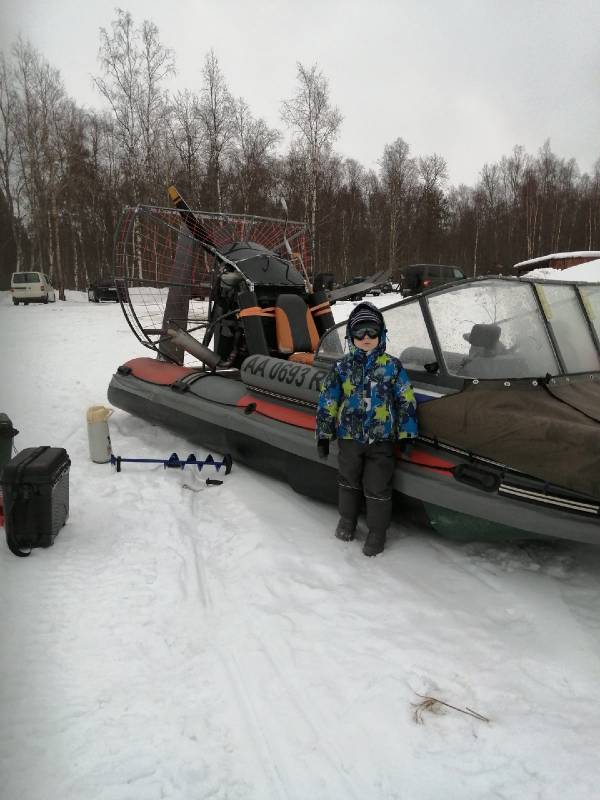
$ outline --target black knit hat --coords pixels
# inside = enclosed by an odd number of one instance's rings
[[[349,331],[351,335],[359,328],[364,327],[372,327],[381,333],[383,328],[383,321],[381,313],[378,309],[369,303],[363,303],[356,307],[350,316],[349,321]]]

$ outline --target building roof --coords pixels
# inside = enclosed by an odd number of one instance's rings
[[[600,257],[600,251],[568,251],[570,252],[555,253],[542,256],[535,258],[522,261],[513,265],[513,268],[518,268],[531,265],[542,262],[562,259],[575,258],[582,258],[589,257],[589,261]]]

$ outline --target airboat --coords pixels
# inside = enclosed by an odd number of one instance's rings
[[[394,484],[396,513],[424,510],[433,528],[445,535],[472,539],[554,537],[592,543],[600,541],[600,284],[489,276],[463,280],[394,301],[382,309],[388,333],[388,351],[402,360],[417,394],[420,436],[409,451],[398,452]],[[314,436],[316,403],[321,383],[333,363],[346,352],[345,320],[336,324],[330,307],[358,289],[313,290],[307,226],[290,220],[192,211],[173,187],[169,190],[174,207],[137,206],[125,209],[115,244],[115,281],[124,315],[134,335],[152,353],[121,363],[109,383],[108,398],[112,405],[176,432],[193,442],[289,483],[298,492],[323,501],[335,502],[337,458],[335,443],[328,461],[318,459]],[[381,274],[365,281],[365,290],[390,278]]]

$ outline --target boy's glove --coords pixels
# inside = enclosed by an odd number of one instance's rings
[[[319,458],[324,459],[328,458],[330,444],[329,439],[325,439],[321,438],[322,439],[318,439],[317,447]]]
[[[409,455],[413,446],[413,442],[412,438],[403,438],[399,440],[398,445],[401,453]]]

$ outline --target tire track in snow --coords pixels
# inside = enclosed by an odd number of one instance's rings
[[[225,655],[217,644],[218,653],[224,672],[233,691],[238,707],[241,711],[248,734],[246,738],[251,743],[258,756],[262,771],[271,787],[276,793],[279,798],[291,798],[286,786],[293,785],[287,775],[282,773],[271,743],[262,726],[254,709],[244,685],[236,658],[231,654]]]
[[[179,522],[179,542],[189,554],[194,566],[192,571],[186,571],[186,575],[194,582],[193,593],[199,597],[204,609],[212,647],[221,666],[216,672],[226,680],[224,695],[229,705],[234,705],[236,720],[242,720],[245,733],[242,736],[244,742],[250,744],[256,755],[256,760],[266,783],[274,796],[283,800],[290,800],[290,795],[286,787],[290,782],[286,775],[282,775],[271,743],[262,726],[246,692],[237,660],[232,654],[226,653],[219,641],[219,627],[221,623],[222,601],[228,598],[218,575],[210,576],[206,548],[200,541],[182,527],[191,515],[197,519],[195,493],[186,504],[186,511],[177,510],[176,515]],[[187,584],[184,593],[190,595],[187,591]]]
[[[283,773],[279,765],[281,761],[277,756],[269,737],[260,723],[259,718],[242,680],[240,668],[236,656],[219,641],[223,612],[230,603],[226,589],[220,575],[209,566],[210,549],[201,543],[192,535],[182,532],[179,538],[189,550],[194,562],[193,580],[195,592],[201,600],[206,612],[207,625],[212,639],[211,645],[221,666],[217,674],[225,678],[224,695],[228,703],[232,708],[235,718],[243,723],[243,729],[235,734],[252,747],[262,774],[272,796],[285,800],[290,800],[291,796],[287,787],[293,784],[287,775]],[[195,519],[196,494],[191,496],[187,512],[179,514],[182,522],[189,519],[190,510]]]
[[[345,788],[345,797],[358,799],[363,796],[355,792],[353,784],[340,766],[344,762],[341,754],[332,755],[329,747],[325,747],[318,727],[307,713],[305,704],[301,701],[299,692],[292,688],[284,675],[284,671],[278,663],[271,650],[265,643],[262,638],[252,631],[253,635],[260,644],[261,649],[270,665],[272,673],[276,675],[287,695],[290,703],[311,733],[315,741],[319,743],[319,751],[337,776],[341,778]]]
[[[202,546],[193,533],[181,532],[189,518],[189,510],[195,519],[195,498],[191,497],[189,508],[185,513],[178,513],[179,531],[179,540],[186,550],[186,554],[178,553],[183,561],[182,569],[185,574],[189,574],[187,567],[188,561],[192,560],[193,570],[194,592],[198,596],[203,607],[208,611],[213,608],[213,600],[206,568],[205,559]],[[182,594],[187,597],[187,581],[182,581],[180,576],[180,583]]]
[[[308,714],[300,692],[285,676],[286,671],[273,649],[266,642],[255,621],[239,602],[239,596],[230,597],[229,584],[213,566],[221,558],[231,558],[229,553],[211,551],[211,562],[203,564],[202,573],[212,586],[211,593],[215,602],[213,612],[226,610],[228,606],[234,608],[233,616],[239,620],[246,638],[253,640],[259,646],[251,651],[260,661],[259,669],[255,663],[249,672],[240,667],[241,646],[222,641],[222,636],[216,636],[215,646],[223,667],[223,672],[230,686],[247,732],[243,740],[252,742],[259,758],[261,769],[272,788],[281,796],[305,800],[307,794],[305,789],[292,790],[298,783],[284,767],[286,762],[293,762],[297,756],[318,752],[322,766],[318,770],[329,791],[336,785],[343,785],[344,797],[359,799],[354,784],[343,768],[343,753],[331,753],[331,745],[325,744],[319,730],[328,730],[325,721],[315,719],[315,714]],[[309,739],[316,744],[307,750],[305,744],[296,752],[284,744],[289,740],[291,730],[279,723],[279,728],[267,729],[261,720],[265,713],[269,713],[264,695],[255,685],[257,680],[286,698],[283,715],[286,721],[293,720],[296,727],[300,724],[308,736],[297,733],[297,738]],[[228,547],[228,540],[222,539],[217,541],[218,549]],[[254,519],[247,519],[247,525],[251,530]],[[285,714],[286,706],[291,710]],[[205,553],[199,555],[204,559]],[[248,676],[244,681],[242,675]]]

